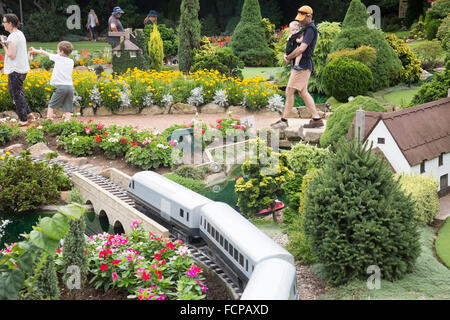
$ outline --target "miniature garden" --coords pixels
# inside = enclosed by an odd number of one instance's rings
[[[388,112],[447,98],[450,85],[450,1],[438,0],[422,15],[410,7],[405,19],[393,16],[378,29],[368,28],[365,2],[351,0],[339,18],[324,16],[317,25],[319,36],[313,59],[315,70],[307,86],[317,102],[331,104],[331,112],[326,115],[326,127],[316,144],[297,143],[286,149],[272,149],[269,130],[252,127],[229,108],[239,106],[248,114],[283,111],[285,99],[284,91],[291,68],[283,60],[289,29],[261,15],[272,1],[245,0],[231,32],[219,35],[220,29],[210,15],[198,21],[199,0],[182,0],[180,8],[180,28],[172,27],[168,16],[163,23],[132,31],[134,41],[142,50],[133,58],[121,47],[119,55],[106,42],[91,43],[73,56],[74,114],[66,121],[43,119],[54,88],[50,83],[52,61],[32,56],[31,69],[24,82],[25,98],[32,111],[43,118],[23,126],[18,122],[13,101],[8,93],[8,75],[0,75],[0,240],[6,239],[14,224],[6,218],[36,215],[44,204],[59,204],[57,212],[41,215],[13,241],[3,242],[0,254],[0,299],[111,299],[180,300],[229,299],[226,293],[193,258],[186,244],[179,240],[158,237],[144,230],[140,221],[135,221],[129,233],[86,232],[89,221],[83,200],[61,167],[48,161],[59,156],[95,158],[101,162],[115,161],[133,171],[152,170],[211,199],[228,203],[296,257],[300,299],[450,299],[450,223],[436,220],[440,207],[437,191],[439,183],[430,176],[393,174],[386,160],[371,151],[367,144],[347,137],[357,110]],[[178,129],[192,129],[194,141],[206,149],[220,142],[245,142],[246,157],[241,163],[228,165],[221,149],[219,168],[184,164],[179,142],[171,136]],[[101,117],[113,117],[118,114],[146,115],[167,114],[173,117],[172,125],[161,131],[129,125],[104,125]],[[47,153],[47,162],[31,162],[29,147],[46,143],[54,152]],[[381,269],[381,288],[369,289],[368,265]],[[202,121],[202,109],[207,105],[215,105],[217,117],[213,124]],[[263,218],[257,215],[278,200],[284,202],[284,208]],[[175,110],[194,115],[191,122],[178,121]],[[8,148],[19,143],[24,146],[21,157],[11,153]],[[221,182],[209,183],[207,178],[222,172]],[[179,36],[184,28],[195,31],[191,38]],[[55,50],[55,38],[40,46]],[[256,34],[249,47],[245,34]],[[78,266],[79,277],[73,277],[72,265]],[[61,200],[62,191],[70,192],[68,199]],[[305,105],[297,96],[295,107]],[[248,139],[253,129],[259,138]]]

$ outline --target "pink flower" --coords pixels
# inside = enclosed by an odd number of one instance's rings
[[[97,130],[103,130],[104,127],[102,125],[98,125],[97,128]]]
[[[106,264],[101,264],[100,269],[103,273],[104,271],[108,270],[108,265]]]
[[[89,134],[92,130],[91,128],[86,126],[87,127],[84,127],[85,132]]]
[[[175,249],[174,248],[174,244],[172,242],[168,242],[166,245],[166,247],[170,249],[171,250]]]
[[[170,140],[169,144],[172,146],[176,145],[177,143],[178,142],[174,140]]]
[[[114,273],[113,271],[112,276],[113,281],[115,281],[118,277],[117,273],[115,271]]]
[[[141,220],[137,220],[133,222],[132,221],[131,227],[133,228],[137,228],[142,222]]]
[[[111,261],[112,266],[113,265],[116,265],[121,263],[121,260],[115,260]]]
[[[150,274],[145,272],[146,271],[144,271],[141,278],[145,281],[150,280]]]
[[[216,121],[217,123],[221,123],[222,121],[222,119],[217,119]]]
[[[161,257],[161,254],[158,253],[154,255],[154,258],[158,261],[160,261]]]

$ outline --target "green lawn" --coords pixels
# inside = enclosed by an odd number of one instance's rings
[[[398,106],[400,107],[409,105],[409,104],[419,89],[419,87],[414,87],[413,85],[410,89],[407,85],[402,84],[396,86],[384,89],[373,93],[373,97],[383,104],[383,105]]]
[[[74,50],[77,50],[80,54],[82,49],[84,49],[90,53],[97,57],[104,51],[104,46],[111,48],[111,46],[106,42],[79,41],[80,42],[72,42],[73,47],[74,45]],[[27,47],[35,47],[36,49],[51,50],[55,52],[57,47],[58,42],[27,42]],[[0,53],[4,55],[4,50],[1,48]]]
[[[346,285],[331,289],[322,299],[353,299],[364,300],[368,299],[403,300],[430,299],[450,299],[450,270],[436,259],[433,254],[433,238],[436,231],[432,228],[427,226],[420,228],[422,253],[417,260],[415,268],[412,273],[407,275],[402,279],[395,282],[390,282],[382,279],[382,274],[383,270],[381,270],[381,289],[368,290],[366,281],[354,281]]]
[[[256,76],[257,75],[259,75],[267,79],[273,78],[273,80],[276,76],[276,73],[280,71],[282,69],[279,67],[247,67],[243,69],[243,75],[244,79],[248,78],[252,78]]]
[[[450,219],[447,219],[447,220],[445,224],[441,229],[438,235],[438,237],[436,241],[436,253],[446,266],[450,268]]]

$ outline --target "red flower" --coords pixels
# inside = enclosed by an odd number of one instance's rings
[[[108,136],[109,133],[108,132],[104,132],[103,134],[104,136]]]
[[[145,272],[146,271],[144,271],[141,278],[145,281],[150,280],[150,274]]]
[[[100,270],[103,272],[107,270],[108,270],[108,265],[107,264],[103,264],[100,266]]]
[[[158,271],[154,273],[158,275],[158,279],[161,280],[162,278],[162,271]]]
[[[136,146],[138,145],[138,142],[132,142],[134,143],[131,145]]]
[[[98,142],[100,142],[102,138],[101,136],[97,136],[96,138],[95,136],[95,140]]]
[[[168,242],[166,245],[166,247],[167,247],[172,250],[174,249],[174,244],[172,242]]]
[[[154,255],[154,258],[158,261],[160,261],[161,257],[161,254],[158,253]]]
[[[121,260],[115,260],[111,261],[112,266],[113,265],[116,265],[121,263]]]

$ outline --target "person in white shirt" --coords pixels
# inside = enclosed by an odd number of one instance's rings
[[[32,53],[38,53],[49,57],[55,63],[51,79],[49,84],[56,87],[49,102],[48,108],[47,119],[53,120],[54,116],[54,109],[62,109],[64,119],[70,119],[70,114],[73,113],[73,85],[72,74],[74,65],[74,61],[69,56],[73,50],[73,47],[71,43],[67,41],[62,41],[57,45],[58,55],[52,54],[42,50],[37,50],[31,46],[29,50]]]
[[[88,17],[86,27],[90,32],[91,37],[91,41],[96,41],[96,38],[95,29],[97,25],[98,21],[98,19],[95,13],[94,9],[91,9],[88,15]]]
[[[5,30],[11,34],[7,38],[2,35],[0,42],[5,51],[4,74],[8,74],[8,89],[11,96],[16,107],[16,111],[18,115],[22,125],[26,124],[28,120],[35,120],[31,110],[27,104],[24,91],[23,83],[26,78],[27,74],[30,70],[28,59],[25,36],[19,29],[22,25],[18,18],[15,14],[4,14],[2,22]]]

